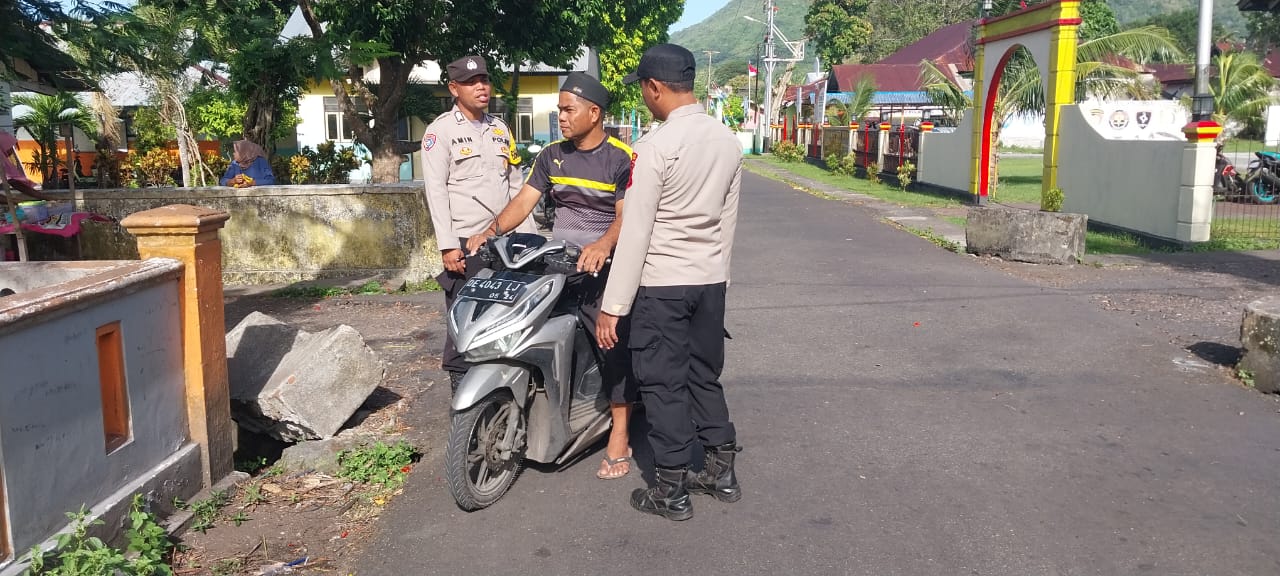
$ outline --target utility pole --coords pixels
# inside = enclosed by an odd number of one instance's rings
[[[709,50],[702,51],[707,55],[708,60],[707,77],[707,94],[708,110],[710,109],[712,100],[711,88],[712,84],[712,56],[719,53],[719,51]]]
[[[757,121],[757,129],[761,131],[761,148],[760,153],[764,153],[770,144],[773,117],[772,94],[774,89],[773,76],[777,61],[774,52],[774,20],[775,10],[773,0],[765,0],[765,9],[767,21],[763,63],[765,67],[764,117],[763,122]]]
[[[765,66],[766,84],[764,91],[764,117],[757,125],[757,129],[763,131],[772,120],[774,94],[773,75],[777,62],[786,62],[793,63],[804,59],[804,40],[794,41],[789,41],[774,24],[776,8],[773,0],[765,0],[764,6],[767,22],[763,22],[745,14],[743,18],[766,25],[764,55],[760,62]],[[787,58],[778,58],[775,53],[775,36],[792,54]],[[760,138],[767,148],[768,136],[760,135]]]

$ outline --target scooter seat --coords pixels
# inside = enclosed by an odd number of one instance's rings
[[[1270,151],[1259,151],[1257,154],[1271,158],[1269,159],[1280,161],[1280,152]]]

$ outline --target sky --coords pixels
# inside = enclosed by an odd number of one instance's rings
[[[669,33],[673,33],[677,31],[702,21],[727,4],[729,0],[686,0],[684,10],[680,19],[675,22],[669,29]]]

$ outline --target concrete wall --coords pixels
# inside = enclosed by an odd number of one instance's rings
[[[67,274],[44,274],[39,265],[11,263],[0,266],[0,285],[17,285],[22,277],[23,292],[0,300],[0,366],[4,367],[0,398],[0,455],[12,551],[20,555],[51,537],[68,523],[64,513],[88,507],[97,515],[126,504],[130,495],[149,485],[157,502],[167,506],[174,496],[188,497],[201,487],[198,450],[188,441],[178,280],[183,266],[174,260],[151,260],[143,262],[79,263]],[[109,453],[105,435],[96,329],[119,321],[129,413],[129,439]],[[11,559],[0,558],[0,575],[16,569]]]
[[[1063,211],[1088,214],[1090,220],[1166,239],[1176,239],[1178,235],[1180,189],[1182,185],[1185,141],[1119,140],[1105,138],[1094,126],[1081,106],[1068,106],[1063,108],[1061,134],[1063,144],[1059,159],[1059,183],[1065,194]]]
[[[973,127],[971,111],[967,113],[953,132],[931,132],[921,134],[921,142],[917,162],[917,179],[921,183],[955,191],[966,191],[970,189],[972,166],[972,135]]]
[[[85,191],[85,209],[119,219],[133,213],[170,204],[190,204],[228,211],[232,216],[220,234],[223,245],[223,279],[232,284],[279,283],[327,277],[376,275],[418,282],[438,274],[442,268],[420,182],[384,185],[302,186],[267,186],[238,190],[230,188],[161,188]],[[84,258],[106,260],[137,259],[137,249],[133,237],[115,224],[87,225],[81,239]]]

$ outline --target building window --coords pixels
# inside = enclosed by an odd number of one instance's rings
[[[410,118],[402,118],[398,120],[397,129],[397,139],[403,141],[407,141],[411,140],[410,133],[411,135],[410,122]]]
[[[336,97],[324,97],[324,105],[326,125],[325,139],[331,141],[350,141],[354,139],[354,131],[347,124]]]
[[[517,141],[522,142],[529,142],[533,141],[533,115],[530,113],[518,113],[517,134]]]
[[[128,442],[131,436],[130,416],[123,351],[122,335],[119,322],[114,322],[97,328],[96,338],[104,431],[106,452],[111,453]]]

